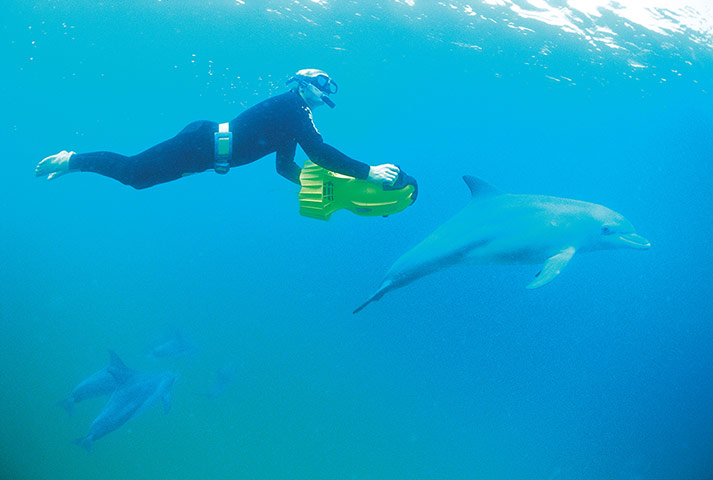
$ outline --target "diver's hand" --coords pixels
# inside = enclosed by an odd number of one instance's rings
[[[392,164],[381,164],[383,165],[370,166],[368,177],[368,181],[369,180],[375,183],[393,183],[399,175],[399,168]]]

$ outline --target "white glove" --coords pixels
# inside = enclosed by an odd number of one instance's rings
[[[383,165],[370,166],[368,177],[368,181],[369,180],[375,183],[393,183],[397,178],[400,172],[399,168],[392,164],[381,164]]]

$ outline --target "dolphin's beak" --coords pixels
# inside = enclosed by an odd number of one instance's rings
[[[643,237],[635,233],[628,234],[623,234],[619,235],[619,239],[627,246],[631,248],[640,249],[647,249],[651,246],[649,241]]]

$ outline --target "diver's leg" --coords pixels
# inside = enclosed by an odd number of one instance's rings
[[[61,156],[63,152],[54,156],[48,157],[38,164],[36,171],[37,176],[47,175],[50,179],[62,174],[75,171],[93,172],[113,178],[127,185],[140,189],[177,179],[188,174],[201,172],[213,166],[214,160],[213,133],[218,130],[216,122],[200,121],[189,125],[174,137],[134,156],[126,156],[110,152],[96,152],[84,154],[67,154],[61,165],[52,162],[51,158]]]

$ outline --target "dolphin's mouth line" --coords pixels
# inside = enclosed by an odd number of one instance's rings
[[[646,249],[651,246],[650,242],[643,237],[637,234],[634,233],[630,234],[625,234],[619,235],[619,239],[628,245],[634,248],[642,249]]]

